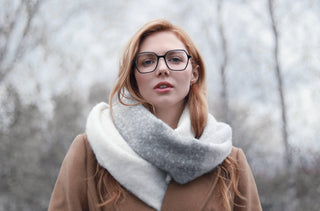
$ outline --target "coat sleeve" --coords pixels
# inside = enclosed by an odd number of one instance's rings
[[[51,197],[48,210],[51,211],[78,210],[76,211],[87,210],[87,192],[86,153],[86,149],[84,139],[82,135],[78,135],[75,139],[71,145],[64,159],[54,188]]]
[[[257,188],[252,172],[245,156],[245,155],[241,149],[238,149],[237,156],[236,158],[239,165],[239,172],[240,174],[239,183],[238,187],[240,192],[244,197],[244,199],[239,198],[241,197],[236,196],[235,198],[235,202],[234,211],[258,211],[262,210],[260,201]]]

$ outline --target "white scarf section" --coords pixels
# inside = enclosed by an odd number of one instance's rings
[[[161,205],[167,189],[170,177],[167,173],[144,159],[132,149],[117,129],[111,117],[109,105],[105,103],[100,103],[94,107],[90,113],[87,120],[86,131],[89,142],[99,164],[103,167],[124,187],[140,199],[153,208],[157,210],[161,210]],[[192,131],[188,108],[186,108],[183,113],[179,121],[178,126],[174,131],[180,135],[190,139],[194,137]],[[232,143],[231,142],[231,129],[227,126],[227,140],[224,146],[224,150],[227,155],[231,152]]]

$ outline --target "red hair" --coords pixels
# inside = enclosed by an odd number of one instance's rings
[[[143,40],[150,35],[159,32],[172,32],[183,42],[188,52],[192,57],[192,66],[198,70],[198,80],[191,87],[188,95],[186,98],[187,105],[189,106],[190,116],[192,128],[196,138],[200,137],[206,125],[207,121],[208,112],[206,83],[204,62],[194,43],[187,33],[178,27],[165,20],[160,19],[148,22],[137,31],[129,41],[125,48],[120,64],[118,79],[113,89],[110,94],[109,102],[112,113],[112,105],[114,97],[116,96],[119,102],[126,105],[121,99],[125,97],[125,91],[127,90],[135,100],[144,105],[151,110],[150,106],[142,97],[139,93],[134,73],[133,59],[136,55]],[[221,195],[221,203],[225,210],[232,210],[233,202],[232,192],[242,198],[242,197],[238,190],[239,173],[237,169],[237,163],[228,156],[223,163],[217,167],[218,181],[217,186],[217,190]],[[116,205],[121,199],[125,197],[125,191],[117,181],[110,175],[106,169],[97,164],[96,181],[100,199],[100,206],[111,205],[109,204]]]
[[[117,95],[118,101],[124,104],[121,98],[124,97],[125,90],[128,90],[129,92],[136,100],[145,105],[150,109],[150,106],[144,100],[139,93],[134,73],[133,59],[136,55],[143,40],[150,35],[159,32],[172,32],[178,37],[185,46],[188,52],[192,57],[192,66],[198,70],[198,81],[192,85],[190,89],[189,94],[186,99],[189,106],[192,129],[198,139],[200,137],[206,124],[207,120],[208,111],[206,91],[205,69],[203,61],[194,43],[187,33],[178,27],[165,20],[154,20],[146,24],[135,33],[126,46],[120,65],[120,69],[118,79],[110,95],[110,101],[109,103],[112,110],[112,101],[115,95]]]

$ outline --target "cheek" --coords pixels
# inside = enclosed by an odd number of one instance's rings
[[[135,72],[135,77],[138,89],[140,93],[140,94],[144,94],[140,92],[142,91],[143,93],[143,90],[147,90],[143,88],[147,86],[148,86],[148,82],[149,80],[147,76],[148,75],[145,75]]]
[[[190,87],[190,83],[192,76],[192,70],[189,70],[182,73],[184,74],[180,76],[179,79],[180,85],[184,87],[185,88],[186,88]]]
[[[176,76],[176,80],[178,87],[178,91],[179,95],[183,95],[184,96],[188,95],[188,94],[190,90],[190,76],[185,74],[178,76],[177,78]]]

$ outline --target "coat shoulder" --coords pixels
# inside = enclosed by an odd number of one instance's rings
[[[88,141],[86,134],[81,134],[76,136],[69,148],[67,153],[62,163],[58,177],[53,191],[51,197],[48,210],[50,211],[57,210],[97,210],[96,206],[99,202],[97,194],[96,185],[94,177],[96,171],[97,161]]]
[[[231,152],[229,156],[235,161],[238,165],[237,169],[239,174],[239,181],[238,188],[240,192],[243,197],[236,196],[234,200],[235,200],[235,204],[242,205],[234,208],[234,210],[239,211],[249,211],[253,210],[258,211],[262,210],[262,209],[257,188],[253,174],[249,164],[245,155],[242,149],[241,148],[233,147]]]
[[[94,154],[91,147],[86,134],[84,133],[76,136],[69,149],[70,153],[73,153],[79,157],[79,154],[89,158],[93,156],[94,156]]]
[[[230,154],[229,155],[230,157],[234,159],[238,159],[240,155],[241,158],[242,157],[244,156],[245,158],[245,155],[242,149],[237,147],[235,147],[233,146]]]

